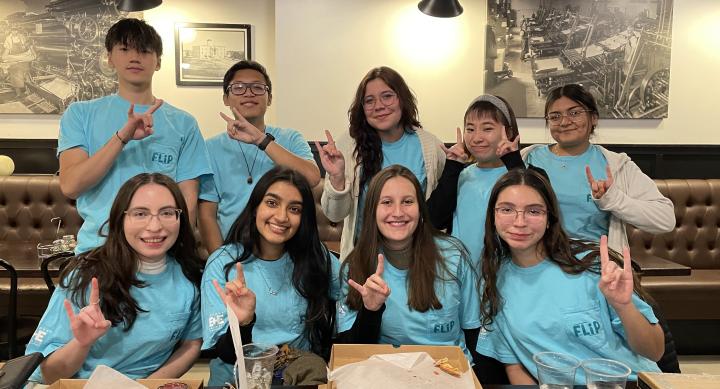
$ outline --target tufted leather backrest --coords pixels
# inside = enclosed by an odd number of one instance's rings
[[[654,180],[662,194],[671,199],[674,205],[676,220],[676,226],[674,230],[668,233],[653,235],[628,226],[628,236],[632,252],[640,251],[670,260],[697,269],[720,269],[720,179],[695,180],[687,179]]]
[[[77,212],[74,200],[69,199],[60,192],[59,177],[51,175],[15,175],[0,177],[0,242],[17,242],[30,241],[37,242],[53,240],[64,235],[76,235],[82,223],[82,219]],[[57,224],[50,221],[59,216],[62,220],[60,231],[56,234]]]

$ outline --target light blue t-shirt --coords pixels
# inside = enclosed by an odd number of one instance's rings
[[[98,235],[99,228],[107,220],[111,206],[120,187],[129,179],[140,173],[156,172],[165,174],[178,182],[197,178],[203,175],[212,174],[204,142],[195,119],[189,114],[165,102],[153,115],[153,134],[144,139],[131,141],[125,146],[108,172],[98,183],[81,194],[77,200],[77,209],[84,221],[78,233],[76,253],[80,253],[102,245],[105,238]],[[93,100],[77,102],[70,105],[61,118],[58,142],[58,156],[64,151],[72,148],[79,147],[92,156],[105,145],[126,122],[130,103],[118,95],[114,94]],[[143,113],[150,107],[146,105],[135,105],[134,113]]]
[[[485,225],[489,198],[493,187],[498,179],[508,171],[505,166],[494,168],[481,168],[474,164],[467,167],[460,173],[458,181],[458,188],[457,205],[453,218],[452,235],[459,239],[467,248],[472,262],[478,269],[484,245]]]
[[[635,380],[637,371],[660,372],[656,363],[633,352],[629,347],[621,320],[598,288],[599,275],[587,271],[574,275],[563,272],[559,266],[547,260],[528,268],[519,267],[510,260],[505,260],[498,273],[497,284],[503,303],[491,326],[492,332],[481,329],[476,351],[507,364],[521,364],[537,379],[537,372],[532,356],[536,353],[544,351],[560,352],[572,355],[581,360],[592,358],[605,358],[621,361],[633,370],[630,379]],[[653,324],[658,322],[650,306],[633,293],[633,303],[647,320]],[[585,385],[585,377],[581,368],[576,371],[575,385]]]
[[[585,167],[589,166],[595,180],[605,180],[607,161],[602,152],[597,146],[591,144],[585,152],[576,156],[558,156],[551,152],[548,146],[541,146],[533,149],[527,157],[527,162],[532,165],[543,168],[547,173],[558,199],[563,227],[571,237],[593,241],[599,241],[601,235],[608,235],[610,213],[599,209],[593,200],[592,193],[586,174]]]
[[[425,312],[413,311],[408,304],[408,287],[407,270],[397,269],[386,259],[383,278],[392,291],[386,302],[386,307],[382,316],[380,343],[398,345],[410,344],[431,345],[456,345],[462,349],[469,361],[473,360],[466,346],[463,329],[474,329],[480,327],[479,297],[478,290],[478,276],[471,266],[470,261],[463,259],[458,248],[446,239],[435,239],[450,274],[439,272],[435,282],[435,292],[442,306],[439,310],[432,309]],[[342,286],[343,296],[339,302],[337,311],[338,321],[342,326],[338,328],[338,333],[351,329],[357,315],[356,311],[350,309],[345,303],[349,287],[345,281]]]
[[[395,164],[403,166],[409,169],[417,178],[424,194],[427,184],[427,178],[425,168],[425,163],[421,143],[419,137],[415,131],[404,131],[400,139],[394,142],[382,142],[382,146],[383,160],[381,168],[385,168]],[[361,193],[358,202],[358,210],[356,220],[356,240],[360,233],[363,220],[363,215],[365,196],[367,189],[367,184]]]
[[[154,274],[137,273],[137,278],[147,284],[144,288],[131,287],[130,294],[137,302],[140,308],[146,311],[138,313],[135,323],[128,332],[124,332],[124,325],[114,326],[92,346],[86,359],[73,378],[87,379],[98,365],[106,365],[133,379],[145,378],[154,372],[166,362],[180,341],[198,339],[202,337],[200,309],[200,293],[192,283],[185,277],[179,264],[173,258],[167,257],[167,267],[162,273]],[[70,291],[57,287],[53,293],[47,308],[35,332],[27,345],[26,353],[39,352],[47,356],[73,339],[73,335],[64,305],[64,299],[70,300]],[[31,377],[32,381],[41,382],[41,372],[38,368]],[[81,307],[73,305],[76,315]]]
[[[275,166],[274,162],[254,144],[246,144],[230,138],[225,132],[211,138],[206,141],[213,176],[201,176],[199,198],[203,200],[218,203],[217,219],[224,240],[232,225],[245,207],[253,188],[264,174]],[[274,136],[276,143],[300,158],[314,162],[313,154],[305,138],[297,130],[266,126],[265,132]],[[249,176],[252,176],[252,182],[248,183]]]
[[[305,315],[308,302],[295,290],[292,281],[293,262],[287,252],[280,258],[273,261],[262,260],[252,255],[242,264],[247,286],[256,294],[256,321],[253,327],[253,342],[281,345],[287,343],[292,347],[304,350],[310,349],[310,344],[303,334],[305,326]],[[203,349],[213,348],[221,336],[228,330],[227,309],[214,287],[212,280],[217,280],[222,288],[228,279],[234,280],[238,275],[234,265],[226,279],[225,272],[225,265],[232,262],[243,253],[242,245],[233,244],[220,247],[209,257],[203,277],[202,286],[202,305]],[[233,366],[216,358],[210,361],[210,375],[209,386],[221,386],[226,382],[233,382]],[[339,261],[328,252],[332,265],[332,276],[330,288],[330,297],[336,301],[340,296],[339,276]]]

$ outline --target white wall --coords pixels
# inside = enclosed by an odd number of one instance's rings
[[[171,0],[145,15],[163,37],[166,52],[163,67],[155,79],[155,94],[196,115],[206,137],[224,130],[216,114],[222,107],[220,87],[175,87],[173,22],[178,21],[233,23],[248,23],[254,25],[255,58],[267,65],[274,82],[275,95],[268,122],[301,129],[309,140],[323,138],[324,128],[339,134],[347,133],[347,110],[359,81],[371,67],[387,65],[399,70],[418,97],[421,120],[424,126],[445,141],[454,141],[454,127],[462,125],[462,114],[468,102],[482,92],[482,83],[485,1],[460,0],[466,10],[461,17],[447,20],[426,17],[416,10],[417,0],[220,0],[209,2]],[[632,144],[720,144],[720,129],[716,124],[716,113],[720,108],[720,2],[716,0],[675,0],[669,117],[664,120],[601,120],[596,142]],[[0,138],[57,138],[58,116],[21,115],[0,117]],[[520,119],[523,142],[546,142],[550,137],[539,119]]]

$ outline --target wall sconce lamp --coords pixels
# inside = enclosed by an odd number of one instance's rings
[[[463,7],[460,5],[458,0],[423,0],[418,3],[418,9],[425,14],[436,17],[448,18],[458,16],[463,13]]]
[[[144,11],[159,6],[162,2],[162,0],[116,0],[116,8],[120,11],[134,12],[135,11]]]

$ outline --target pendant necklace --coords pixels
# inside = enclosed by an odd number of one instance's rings
[[[248,174],[247,182],[248,184],[252,184],[253,183],[253,179],[252,172],[253,172],[259,150],[259,147],[256,151],[255,155],[253,159],[252,167],[251,167],[246,158],[242,145],[240,145],[240,149],[245,163],[247,168]]]
[[[279,292],[282,288],[283,284],[281,282],[281,286],[277,289],[274,289],[271,287],[267,277],[266,276],[262,267],[262,265],[258,264],[258,270],[266,285],[268,292],[273,296],[277,296]]]

